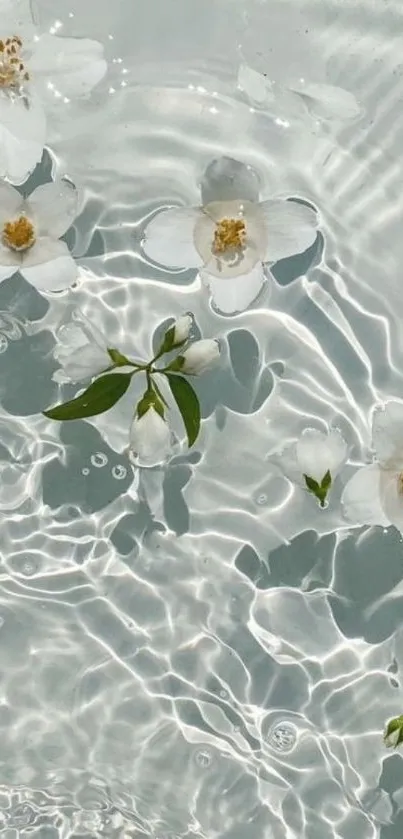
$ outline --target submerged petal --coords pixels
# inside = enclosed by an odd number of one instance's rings
[[[201,181],[201,188],[202,204],[206,205],[212,202],[242,200],[253,202],[257,202],[259,198],[259,191],[260,185],[257,173],[251,166],[229,157],[221,157],[211,162],[206,168]]]
[[[33,54],[30,59],[30,71],[35,79],[36,84],[40,83],[43,90],[54,94],[55,92],[68,97],[81,96],[89,93],[104,76],[107,69],[107,64],[103,57],[103,46],[99,42],[85,38],[60,37],[45,33],[35,40]]]
[[[252,101],[258,104],[264,104],[267,100],[272,98],[271,89],[271,84],[264,75],[245,64],[241,64],[238,73],[238,87],[242,89]]]
[[[46,138],[46,121],[44,112],[41,102],[37,97],[30,95],[29,102],[21,98],[12,98],[0,93],[0,177],[9,179],[13,183],[20,184],[24,182],[41,159]]]
[[[78,272],[76,264],[63,241],[41,238],[24,256],[21,272],[27,281],[40,291],[60,291],[69,287],[76,281]]]
[[[146,228],[144,240],[142,244],[145,254],[155,262],[170,267],[185,267],[192,268],[201,266],[202,260],[194,244],[194,232],[196,224],[201,214],[201,210],[197,208],[175,208],[160,212],[153,218]]]
[[[306,205],[299,202],[288,200],[268,200],[259,205],[264,215],[267,233],[267,244],[264,261],[273,262],[303,252],[313,244],[317,235],[318,217],[316,212]]]
[[[403,475],[392,469],[380,469],[380,497],[383,510],[387,519],[403,533]]]
[[[245,310],[255,299],[259,293],[265,281],[265,276],[262,264],[260,262],[247,274],[230,278],[220,278],[211,274],[206,271],[202,271],[202,279],[204,283],[209,289],[215,305],[222,313],[231,314]]]
[[[386,527],[391,523],[384,511],[381,500],[380,487],[380,469],[378,464],[371,464],[360,469],[359,468],[345,486],[341,500],[347,517],[352,521],[359,524],[376,525]]]
[[[373,443],[378,459],[382,465],[386,466],[390,463],[398,471],[403,468],[403,402],[393,401],[389,401],[383,406],[378,406],[374,411],[372,423],[372,437]]]
[[[360,114],[362,109],[354,95],[350,92],[346,90],[336,86],[324,84],[308,83],[304,81],[299,81],[290,86],[288,89],[301,96],[312,115],[320,119],[331,120],[349,120],[354,119]]]
[[[39,186],[30,196],[26,204],[26,212],[33,219],[38,235],[59,238],[68,230],[76,217],[78,204],[78,193],[74,186],[64,180]]]

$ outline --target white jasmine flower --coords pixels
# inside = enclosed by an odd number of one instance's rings
[[[102,334],[88,319],[81,315],[79,321],[70,323],[61,329],[58,336],[59,342],[54,351],[54,356],[60,365],[60,369],[53,374],[53,379],[59,383],[71,382],[75,383],[90,380],[111,366],[112,362],[108,352],[106,340]]]
[[[174,327],[174,340],[173,347],[177,346],[184,343],[188,339],[192,325],[192,317],[189,315],[185,315],[176,320]]]
[[[103,56],[103,46],[97,42],[87,39],[66,38],[36,31],[27,12],[19,14],[19,0],[0,0],[0,175],[15,183],[23,183],[41,158],[46,138],[46,118],[44,104],[48,99],[69,101],[70,97],[82,96],[90,91],[105,75],[107,66]]]
[[[391,401],[384,406],[380,406],[375,409],[372,422],[372,439],[377,461],[358,470],[346,485],[342,500],[348,518],[360,524],[387,526],[394,525],[403,533],[403,402]]]
[[[131,426],[130,435],[130,451],[131,457],[135,464],[142,467],[152,467],[160,465],[167,460],[171,452],[171,434],[169,426],[164,419],[153,406],[150,406],[146,412],[140,417],[136,414]]]
[[[231,313],[245,309],[257,296],[265,279],[263,263],[271,263],[304,251],[316,240],[318,221],[317,214],[309,207],[297,201],[274,199],[258,203],[259,185],[256,174],[249,166],[230,158],[224,157],[212,162],[205,171],[202,182],[202,207],[166,209],[155,216],[147,227],[143,247],[148,257],[163,265],[201,268],[202,279],[209,288],[216,305],[222,312]]]
[[[298,441],[286,450],[282,456],[282,464],[285,474],[294,482],[313,492],[323,506],[332,483],[347,459],[348,453],[347,443],[337,429],[330,429],[327,433],[309,427],[302,434]],[[318,485],[316,490],[310,485],[310,481]]]
[[[337,120],[344,121],[354,119],[361,113],[361,108],[354,95],[348,91],[333,85],[311,83],[301,79],[286,86],[281,86],[274,83],[264,75],[245,64],[241,64],[238,73],[238,86],[248,97],[253,104],[270,106],[283,100],[287,107],[288,112],[294,108],[298,110],[300,106],[305,106],[306,110],[315,118],[321,120]]]
[[[4,182],[0,182],[0,282],[20,271],[28,282],[40,291],[58,291],[69,287],[77,278],[77,266],[66,245],[60,238],[70,227],[77,213],[78,198],[76,189],[67,183],[61,181],[57,183],[49,183],[37,188],[27,199],[23,199],[15,188]]]
[[[200,375],[213,367],[220,357],[220,348],[217,340],[207,339],[202,339],[194,343],[180,356],[181,362],[180,371],[189,375]]]

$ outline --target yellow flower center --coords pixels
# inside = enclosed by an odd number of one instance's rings
[[[3,230],[3,243],[11,249],[17,251],[24,251],[29,249],[35,242],[35,234],[34,227],[30,220],[24,216],[20,216],[18,219],[5,223]]]
[[[212,250],[215,255],[223,254],[230,250],[245,248],[246,230],[246,223],[241,219],[225,218],[216,224],[214,235]]]
[[[19,90],[25,82],[29,81],[30,77],[25,65],[21,57],[23,42],[18,36],[14,36],[0,41],[0,89],[11,90]]]

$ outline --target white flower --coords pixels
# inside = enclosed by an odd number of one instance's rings
[[[240,64],[238,76],[238,86],[254,104],[269,106],[282,100],[287,107],[289,113],[303,105],[314,118],[321,120],[339,120],[343,121],[354,119],[361,113],[361,108],[354,95],[350,92],[333,85],[310,83],[300,79],[286,86],[280,86],[275,84],[264,75],[245,64]]]
[[[174,325],[174,347],[185,342],[189,336],[190,330],[192,326],[192,317],[189,315],[184,315],[177,320]]]
[[[152,467],[160,465],[167,460],[171,451],[171,433],[168,424],[160,415],[152,405],[140,418],[136,415],[132,423],[130,433],[130,453],[133,460],[138,466],[147,467]]]
[[[58,337],[60,342],[54,351],[54,356],[62,368],[53,374],[53,379],[59,383],[72,382],[79,382],[91,379],[111,366],[112,362],[107,350],[107,344],[101,332],[82,314],[79,321],[70,323],[60,330]]]
[[[17,16],[16,0],[0,0],[0,175],[15,183],[23,183],[41,158],[46,138],[46,121],[44,102],[50,99],[68,102],[70,98],[88,93],[105,75],[107,66],[103,56],[103,46],[94,40],[59,37],[52,34],[37,32],[28,14]]]
[[[290,200],[268,200],[259,204],[259,182],[256,174],[250,167],[231,158],[224,157],[214,161],[207,167],[202,180],[202,207],[168,209],[156,215],[146,229],[143,247],[148,257],[163,265],[202,268],[202,279],[209,287],[216,306],[223,312],[231,313],[245,309],[257,296],[265,279],[263,263],[271,263],[304,251],[316,240],[318,221],[317,214],[309,207],[299,202]]]
[[[329,471],[332,483],[347,459],[348,451],[348,445],[337,429],[330,429],[327,433],[311,428],[304,430],[298,441],[283,452],[281,460],[284,472],[292,481],[307,488],[304,476],[313,479],[319,486]]]
[[[20,271],[28,282],[40,291],[58,291],[69,287],[77,278],[77,266],[65,243],[59,239],[70,227],[77,213],[78,198],[76,189],[66,182],[61,181],[57,183],[49,183],[37,188],[27,199],[23,199],[15,188],[4,182],[0,182],[0,282]]]
[[[352,520],[361,524],[388,526],[392,523],[403,533],[403,402],[391,401],[375,409],[372,422],[372,439],[377,461],[358,470],[346,485],[342,499],[346,514]]]
[[[183,360],[180,371],[189,375],[200,375],[213,367],[220,357],[220,349],[217,340],[203,339],[192,344],[180,357]]]

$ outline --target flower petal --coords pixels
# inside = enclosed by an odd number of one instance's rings
[[[8,179],[14,183],[19,184],[23,183],[41,159],[46,138],[46,121],[44,111],[40,101],[35,95],[30,95],[28,105],[24,104],[25,100],[21,98],[12,99],[5,95],[0,95],[0,177]]]
[[[24,256],[21,272],[27,281],[40,291],[60,291],[69,287],[76,281],[78,273],[76,264],[65,243],[61,241],[41,238]]]
[[[256,71],[252,68],[245,64],[241,64],[238,73],[238,87],[242,89],[252,101],[258,104],[264,104],[267,100],[272,98],[271,89],[271,84],[264,75]]]
[[[265,281],[265,276],[262,264],[258,263],[248,274],[230,278],[219,278],[203,271],[201,276],[203,281],[209,288],[215,305],[222,313],[231,314],[245,310],[255,299],[259,293]]]
[[[303,252],[313,244],[317,236],[318,217],[315,211],[300,202],[288,200],[271,200],[261,203],[260,207],[264,215],[268,238],[264,262],[273,262]]]
[[[90,379],[95,376],[104,371],[111,365],[111,360],[106,351],[102,351],[96,344],[86,344],[79,349],[73,349],[65,347],[55,349],[54,354],[55,359],[60,362],[62,368],[54,373],[52,379],[60,383],[71,382],[76,383]]]
[[[311,428],[307,428],[301,436],[296,445],[296,451],[297,461],[302,474],[305,474],[320,483],[329,470],[332,478],[336,475],[342,464],[346,461],[348,450],[347,444],[337,429],[332,429],[327,433]]]
[[[390,522],[385,513],[381,502],[380,487],[380,467],[375,463],[357,470],[345,486],[341,501],[347,516],[350,520],[359,524],[376,525],[385,527],[389,526]]]
[[[259,205],[244,201],[220,201],[206,205],[199,215],[194,232],[194,240],[198,251],[203,260],[205,269],[209,273],[221,278],[235,277],[249,274],[265,253],[267,237],[264,217]],[[246,235],[245,246],[219,255],[213,253],[214,239],[217,223],[227,218],[245,221]]]
[[[44,33],[34,43],[34,51],[29,63],[30,69],[36,82],[40,80],[42,89],[67,97],[82,96],[88,93],[99,83],[106,73],[107,65],[103,57],[103,46],[98,41],[83,38],[60,37]]]
[[[401,486],[402,484],[402,476],[394,470],[388,470],[380,468],[380,494],[381,502],[385,515],[389,522],[399,529],[403,534],[403,495]]]
[[[0,181],[0,228],[3,229],[5,223],[13,219],[21,213],[24,202],[19,192],[12,186],[4,181]]]
[[[223,201],[243,200],[253,202],[258,202],[260,183],[257,173],[251,166],[229,157],[221,157],[211,162],[207,167],[202,177],[201,188],[202,204],[206,205],[212,202]]]
[[[362,109],[354,95],[350,92],[346,90],[336,86],[324,84],[306,83],[305,81],[299,81],[288,88],[288,89],[301,96],[311,114],[319,119],[330,120],[349,120],[354,119],[361,113]]]
[[[11,276],[19,270],[21,266],[22,258],[20,253],[16,252],[5,246],[0,241],[0,282]]]
[[[398,470],[403,468],[403,402],[393,401],[389,401],[383,406],[378,406],[374,412],[372,423],[372,437],[373,443],[378,459],[383,466],[393,465]]]
[[[39,186],[29,197],[26,203],[26,212],[33,219],[38,236],[48,236],[58,239],[69,229],[77,214],[78,200],[78,192],[70,183],[63,181],[58,182],[50,183]]]
[[[142,244],[145,254],[154,261],[162,265],[173,267],[200,267],[202,260],[195,247],[194,240],[194,232],[196,223],[202,211],[197,208],[176,208],[163,211],[157,214],[148,225],[145,232],[145,237]]]

